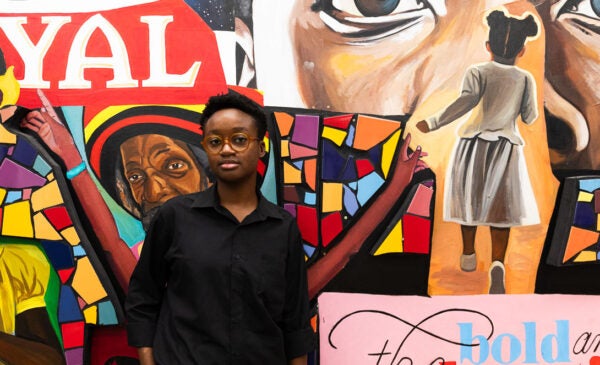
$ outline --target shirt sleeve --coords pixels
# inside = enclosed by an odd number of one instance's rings
[[[525,80],[526,84],[523,96],[521,103],[520,113],[523,121],[527,124],[531,124],[538,117],[536,88],[535,82],[532,75],[527,73]]]
[[[306,267],[302,245],[299,230],[294,220],[290,225],[288,241],[289,239],[289,248],[286,265],[286,290],[283,321],[283,328],[285,352],[288,360],[304,355],[312,351],[315,347],[314,331],[310,325],[307,280]]]
[[[125,304],[127,323],[127,333],[129,345],[135,347],[152,347],[162,300],[167,282],[168,270],[164,256],[170,244],[171,237],[170,226],[165,217],[165,213],[161,207],[157,213],[148,230],[139,260],[131,277]]]
[[[481,79],[479,71],[474,67],[470,67],[464,76],[462,90],[460,95],[457,99],[444,109],[439,112],[435,115],[425,120],[430,130],[435,130],[454,121],[462,116],[475,107],[479,102],[481,98]]]

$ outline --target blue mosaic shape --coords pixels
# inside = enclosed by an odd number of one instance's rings
[[[10,148],[9,146],[1,145],[0,146],[0,161],[4,159],[8,154],[8,152]]]
[[[342,172],[340,179],[342,181],[353,181],[357,179],[358,177],[355,160],[354,156],[350,155],[347,160],[346,167]]]
[[[312,257],[316,249],[315,247],[305,244],[303,244],[304,251],[305,253],[308,257]]]
[[[58,270],[74,267],[74,259],[72,253],[71,247],[63,241],[42,241],[42,245],[49,260],[53,267]]]
[[[376,170],[380,168],[381,164],[383,149],[383,144],[379,144],[375,146],[368,150],[368,153],[369,159]]]
[[[368,201],[383,184],[385,180],[375,172],[373,172],[361,178],[358,182],[357,198],[361,206],[368,202]]]
[[[354,142],[355,134],[355,126],[351,124],[348,129],[348,133],[346,139],[345,138],[345,143],[348,147],[352,147]]]
[[[21,191],[17,191],[11,190],[13,191],[8,191],[8,192],[5,199],[5,204],[8,204],[21,200],[23,195]]]
[[[109,301],[106,301],[98,303],[98,313],[99,319],[98,317],[99,324],[104,325],[112,325],[118,323],[116,313],[113,305]]]
[[[52,171],[52,167],[41,157],[43,156],[37,156],[33,165],[33,169],[39,174],[42,176],[46,176]]]
[[[73,256],[76,257],[81,257],[86,256],[86,253],[84,249],[81,245],[75,245],[77,246],[73,246]]]
[[[323,181],[337,181],[346,167],[348,162],[344,157],[340,155],[337,148],[335,144],[332,143],[327,140],[323,140],[322,161],[322,165],[321,176]]]
[[[307,205],[315,206],[316,204],[316,197],[317,197],[316,193],[306,192],[304,196],[304,203]]]
[[[343,200],[344,208],[348,213],[349,214],[353,216],[358,210],[359,206],[357,198],[355,194],[348,186],[344,185],[343,188]]]
[[[595,230],[596,226],[597,216],[591,203],[583,202],[577,202],[574,216],[573,221],[573,225],[580,228],[587,229]]]
[[[73,322],[83,320],[83,316],[79,307],[78,301],[76,296],[73,290],[70,286],[63,285],[61,286],[59,302],[58,313],[58,320],[60,323]]]
[[[11,157],[14,161],[19,162],[22,166],[32,167],[38,155],[38,154],[34,147],[28,143],[24,138],[18,137],[17,142],[13,151],[12,152]]]
[[[302,170],[304,162],[304,160],[299,160],[294,162],[293,161],[293,165],[300,170]]]
[[[600,188],[600,179],[599,179],[593,178],[595,179],[588,179],[580,180],[579,182],[580,190],[581,190],[592,193],[595,189],[596,190]]]

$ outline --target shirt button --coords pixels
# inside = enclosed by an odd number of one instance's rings
[[[235,255],[233,256],[235,261],[240,261],[241,259],[241,255],[237,254],[233,254]]]

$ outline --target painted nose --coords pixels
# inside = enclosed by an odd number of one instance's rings
[[[159,202],[162,197],[166,194],[166,183],[164,179],[158,173],[149,174],[146,180],[144,188],[144,197],[146,201],[150,203],[154,203]]]

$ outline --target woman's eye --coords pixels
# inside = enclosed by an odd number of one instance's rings
[[[235,136],[232,138],[232,142],[237,145],[245,145],[248,139],[244,136]]]
[[[600,0],[563,0],[554,5],[559,7],[558,16],[565,14],[575,14],[587,17],[596,20],[600,20]]]
[[[207,143],[212,146],[220,146],[222,142],[220,138],[208,138]]]

